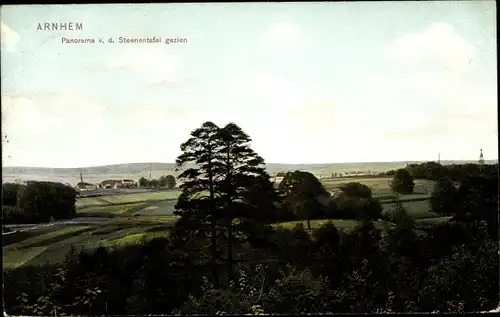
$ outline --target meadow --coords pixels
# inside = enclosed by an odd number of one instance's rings
[[[3,243],[3,252],[4,268],[14,268],[26,265],[38,265],[48,262],[56,262],[63,261],[71,245],[77,248],[95,248],[99,246],[110,248],[119,248],[129,244],[134,244],[158,237],[166,236],[178,217],[173,215],[174,208],[179,191],[168,191],[121,195],[83,198],[77,200],[77,213],[79,217],[99,217],[100,221],[90,224],[64,224],[51,227],[19,232],[8,236]],[[429,211],[428,196],[434,184],[430,181],[417,180],[414,194],[399,197],[409,214],[416,219],[417,227],[425,228],[448,219],[437,215]],[[385,211],[393,207],[395,197],[388,186],[391,178],[385,177],[376,178],[368,177],[352,179],[345,178],[339,179],[322,179],[323,184],[328,191],[336,192],[341,184],[353,181],[368,185],[372,190],[374,195],[380,199]],[[329,221],[333,222],[340,230],[350,230],[358,224],[356,220],[311,220],[311,227],[316,228]],[[292,228],[300,222],[307,228],[307,221],[293,221],[280,223],[273,225],[288,228]],[[386,221],[380,220],[375,222],[376,227],[382,230],[386,230],[394,225]],[[415,201],[406,201],[410,199],[418,199]]]

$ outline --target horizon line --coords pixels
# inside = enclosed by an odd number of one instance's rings
[[[264,163],[264,165],[326,165],[349,164],[385,163],[412,163],[419,162],[417,163],[428,162],[437,162],[437,160],[404,160],[402,161],[368,161],[334,162],[312,163],[282,163],[272,162]],[[175,162],[130,162],[126,163],[119,163],[99,165],[88,166],[66,167],[57,167],[35,166],[2,166],[2,169],[7,168],[28,168],[51,169],[83,169],[105,167],[134,164],[138,165],[142,164],[146,165],[157,164],[168,164],[175,165]],[[440,160],[440,162],[463,162],[478,161],[475,159],[451,159],[447,160]],[[493,161],[498,162],[498,159],[489,159],[484,162],[491,162]]]

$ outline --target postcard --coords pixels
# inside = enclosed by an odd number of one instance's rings
[[[346,1],[298,3],[197,3],[10,5],[1,6],[2,196],[2,227],[5,312],[10,315],[283,314],[325,313],[454,312],[493,311],[499,307],[498,208],[498,113],[495,3],[491,1],[359,2]]]

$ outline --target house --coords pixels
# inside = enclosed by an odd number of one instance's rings
[[[120,188],[121,182],[121,180],[106,180],[100,183],[103,188],[109,189],[114,188]]]
[[[133,180],[129,179],[126,179],[122,180],[106,180],[102,182],[101,182],[99,187],[108,189],[115,188],[115,189],[120,188],[132,188],[136,187],[136,182]]]
[[[79,182],[76,187],[79,190],[93,190],[97,189],[97,186],[94,184],[89,183],[85,182]]]
[[[124,179],[121,184],[122,188],[132,188],[137,187],[136,184],[137,183],[133,180],[128,179]]]

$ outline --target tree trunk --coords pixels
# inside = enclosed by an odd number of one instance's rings
[[[227,233],[228,231],[228,252],[227,256],[228,260],[228,277],[229,281],[231,281],[233,277],[233,264],[232,237],[233,232],[231,231],[233,230],[232,225],[232,220],[230,217]]]
[[[216,222],[215,215],[214,196],[213,175],[211,162],[212,160],[212,154],[209,149],[208,176],[209,180],[210,202],[211,224],[211,243],[210,248],[212,260],[212,272],[214,280],[214,286],[216,289],[220,289],[220,284],[217,267],[217,239]]]
[[[307,226],[310,231],[311,228],[310,223],[310,219],[307,219]]]
[[[232,240],[233,228],[232,224],[233,220],[231,198],[230,188],[232,188],[231,186],[227,186],[227,191],[228,189],[227,198],[228,225],[227,231],[228,237],[228,246],[227,251],[228,251],[227,255],[228,265],[227,270],[228,268],[228,278],[231,282],[233,275],[233,259]],[[227,172],[226,179],[228,184],[231,185],[231,173],[230,148],[230,144],[228,144],[227,153],[227,159],[226,163],[227,165]]]

